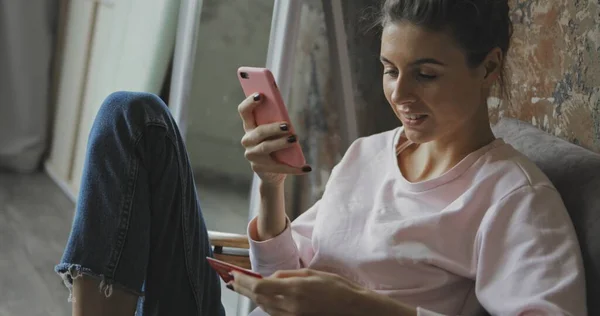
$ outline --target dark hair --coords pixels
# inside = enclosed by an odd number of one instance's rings
[[[385,0],[381,7],[377,23],[383,28],[390,23],[407,22],[434,31],[448,32],[465,52],[467,60],[467,64],[471,67],[479,66],[491,50],[497,47],[501,49],[504,57],[499,82],[500,88],[506,98],[508,96],[506,84],[506,56],[510,46],[513,29],[509,14],[508,0]]]

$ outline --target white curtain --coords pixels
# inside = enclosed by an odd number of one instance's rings
[[[42,156],[46,148],[49,107],[48,96],[53,36],[57,4],[56,0],[0,0],[0,169],[8,169],[24,172],[33,171],[38,167]]]

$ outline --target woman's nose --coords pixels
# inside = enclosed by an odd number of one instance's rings
[[[399,104],[414,102],[415,98],[414,96],[412,84],[407,76],[398,76],[395,82],[393,91],[391,97],[392,102],[396,105],[401,105]]]

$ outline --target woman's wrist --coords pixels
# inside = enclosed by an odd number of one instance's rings
[[[261,206],[257,220],[257,237],[263,241],[273,238],[280,234],[286,227],[286,220],[284,196],[284,187],[283,183],[279,184],[274,184],[261,182],[259,189],[261,200]]]
[[[265,191],[283,190],[285,182],[285,181],[270,182],[262,180],[261,180],[259,184],[259,189],[260,191],[267,190]]]

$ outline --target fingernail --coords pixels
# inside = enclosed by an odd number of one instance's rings
[[[311,172],[312,170],[313,169],[309,166],[304,166],[302,169],[303,172]]]
[[[234,280],[235,279],[233,273],[229,272],[228,275]]]
[[[226,287],[230,290],[234,291],[233,285],[228,283],[227,285],[226,283]]]
[[[287,139],[287,140],[289,143],[293,143],[297,141],[297,139],[295,135],[291,135],[293,136],[289,136]]]
[[[283,131],[288,131],[289,129],[288,124],[284,123],[283,122],[280,126],[280,130]]]
[[[260,99],[260,95],[261,94],[258,93],[254,94],[253,99],[255,102],[259,101]]]

